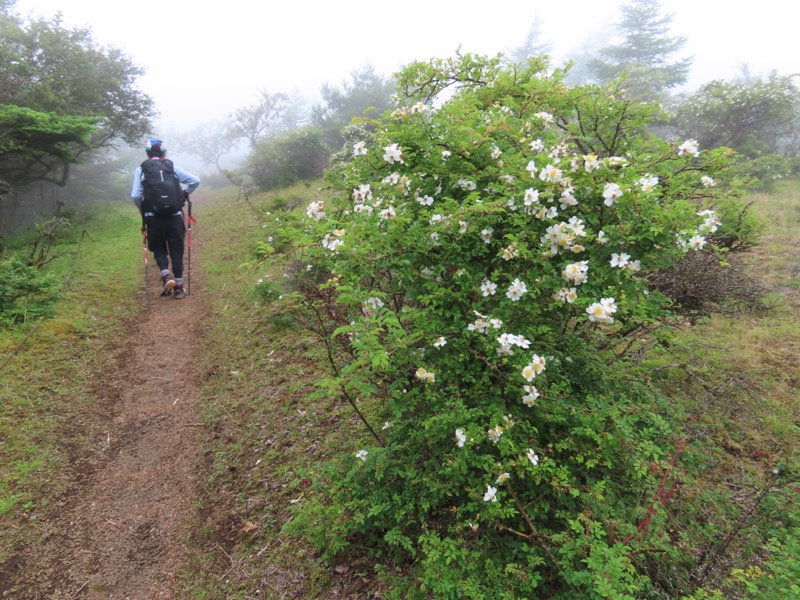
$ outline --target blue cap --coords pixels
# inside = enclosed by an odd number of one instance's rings
[[[165,151],[162,140],[155,138],[151,138],[148,143],[145,150],[150,151],[154,146],[158,146],[161,147],[162,151]]]

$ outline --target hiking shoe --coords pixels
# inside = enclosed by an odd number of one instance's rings
[[[176,283],[174,279],[168,279],[163,281],[162,290],[160,296],[170,296],[173,292],[173,288],[175,287]]]
[[[173,298],[176,299],[182,299],[186,297],[186,292],[183,286],[178,286],[174,288]]]

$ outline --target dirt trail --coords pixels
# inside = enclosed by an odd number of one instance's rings
[[[202,338],[205,306],[199,259],[202,253],[194,227],[190,296],[181,300],[159,297],[160,282],[154,261],[150,258],[151,310],[123,331],[111,363],[114,367],[97,387],[97,406],[109,413],[96,454],[84,458],[78,474],[82,479],[53,509],[45,527],[49,533],[42,542],[25,549],[17,559],[11,584],[0,597],[24,600],[109,599],[151,600],[182,598],[180,577],[188,563],[189,522],[199,482],[198,433],[201,428],[197,405],[200,376],[196,358]]]

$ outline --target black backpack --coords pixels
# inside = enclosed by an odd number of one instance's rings
[[[143,194],[142,210],[161,217],[171,216],[182,210],[185,201],[182,187],[178,178],[174,171],[174,165],[170,159],[149,159],[141,163]]]

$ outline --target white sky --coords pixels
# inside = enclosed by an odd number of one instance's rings
[[[551,41],[557,64],[590,34],[615,21],[620,0],[490,0],[406,0],[397,3],[374,0],[307,1],[243,0],[170,0],[160,3],[89,0],[17,0],[17,11],[49,17],[60,11],[66,26],[90,26],[98,43],[123,49],[147,73],[139,82],[140,89],[155,99],[161,118],[160,131],[189,128],[225,117],[236,109],[253,103],[258,89],[274,92],[296,92],[315,103],[321,83],[339,84],[352,71],[369,63],[386,76],[413,60],[452,56],[460,44],[463,51],[492,55],[521,45],[537,13],[541,20],[544,39]],[[742,64],[748,64],[752,73],[765,74],[775,69],[781,76],[800,72],[800,4],[793,0],[762,0],[750,3],[712,0],[661,0],[665,11],[674,13],[671,33],[689,38],[680,57],[695,56],[688,88],[693,89],[710,79],[734,77]]]

